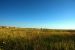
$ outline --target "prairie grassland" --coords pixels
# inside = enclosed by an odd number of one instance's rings
[[[56,30],[46,29],[42,29],[28,28],[17,28],[9,27],[11,28],[2,27],[4,28],[0,28],[0,50],[75,50],[75,30]]]

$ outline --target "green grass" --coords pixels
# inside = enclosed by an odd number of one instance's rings
[[[75,50],[75,33],[74,35],[75,31],[75,30],[58,30],[44,29],[39,29],[25,28],[15,28],[9,27],[11,28],[7,28],[3,27],[5,28],[0,28],[0,50]]]

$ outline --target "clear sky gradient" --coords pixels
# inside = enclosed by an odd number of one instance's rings
[[[0,0],[0,26],[10,26],[25,27],[29,27],[34,28],[32,27],[37,28],[48,28],[63,29],[75,29],[75,0]]]

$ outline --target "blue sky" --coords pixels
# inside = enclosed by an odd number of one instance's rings
[[[3,26],[9,26],[24,27],[29,27],[34,28],[32,27],[37,28],[48,28],[63,29],[75,29],[75,1],[73,0],[0,0],[0,25]]]

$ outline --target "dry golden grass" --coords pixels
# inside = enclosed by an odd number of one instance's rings
[[[42,30],[40,29],[26,29],[22,28],[24,29],[20,28],[0,28],[0,35],[1,37],[0,38],[5,38],[12,37],[10,38],[22,37],[29,38],[27,37],[33,38],[39,36],[43,36],[47,37],[45,36],[58,35],[62,35],[60,36],[65,35],[71,35],[71,32],[59,30],[60,31],[54,30],[47,30],[49,31],[45,30],[45,32],[43,28]]]
[[[27,28],[17,28],[13,27],[15,28],[11,27],[10,28],[2,27],[4,28],[0,28],[0,46],[1,50],[75,50],[75,44],[74,46],[75,42],[75,30],[57,30],[45,29],[41,29]]]

